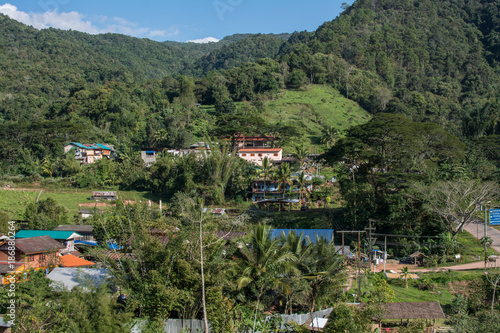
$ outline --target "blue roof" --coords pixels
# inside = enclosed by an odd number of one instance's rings
[[[15,235],[15,238],[29,238],[41,236],[49,236],[54,239],[58,240],[63,239],[65,240],[71,237],[71,235],[75,234],[79,236],[81,236],[80,234],[76,233],[73,231],[65,231],[43,230],[20,230],[22,231],[18,231]]]
[[[112,150],[111,148],[106,146],[102,144],[95,143],[94,145],[106,150]]]
[[[279,238],[284,232],[287,236],[290,232],[294,232],[298,236],[303,233],[303,237],[309,237],[309,238],[313,244],[316,240],[316,236],[324,238],[329,242],[333,241],[334,234],[334,229],[273,229],[271,235],[271,239]]]
[[[74,142],[70,142],[72,143],[68,143],[70,144],[78,147],[84,149],[88,148],[87,147],[80,143]]]

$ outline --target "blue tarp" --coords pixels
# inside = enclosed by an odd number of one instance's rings
[[[303,233],[303,238],[308,237],[314,244],[316,240],[316,236],[324,238],[329,242],[332,242],[334,235],[333,236],[334,229],[274,229],[271,234],[271,238],[273,239],[281,237],[282,234],[288,235],[290,232],[294,232],[298,236]]]
[[[93,246],[98,246],[98,243],[95,241],[91,241],[75,240],[74,244],[77,245],[79,244]],[[124,248],[113,242],[107,242],[109,250],[110,249],[118,250],[122,248]]]

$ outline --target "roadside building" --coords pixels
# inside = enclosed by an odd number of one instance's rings
[[[80,236],[79,240],[94,240],[93,233],[93,226],[91,225],[60,225],[53,230],[55,231],[72,231],[70,232],[78,233]]]

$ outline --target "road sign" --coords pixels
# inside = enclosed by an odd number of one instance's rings
[[[492,225],[500,225],[500,209],[496,208],[494,209],[490,209],[489,212],[489,224]]]

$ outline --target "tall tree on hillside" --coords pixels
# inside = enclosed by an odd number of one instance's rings
[[[290,164],[288,163],[282,163],[276,171],[275,175],[275,179],[279,182],[279,187],[281,187],[283,198],[285,197],[286,188],[290,183],[291,175],[291,171]]]

